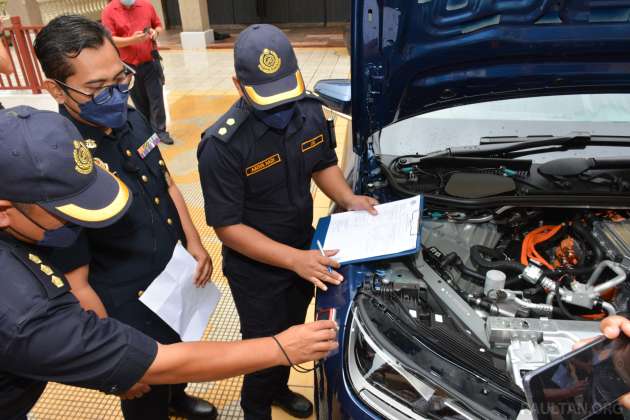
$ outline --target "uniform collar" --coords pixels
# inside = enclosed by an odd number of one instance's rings
[[[295,103],[295,109],[291,120],[285,129],[281,131],[273,130],[254,115],[251,119],[253,122],[252,128],[255,139],[261,138],[267,131],[271,130],[277,132],[284,132],[287,136],[291,136],[303,127],[306,117],[299,101]],[[242,98],[240,106],[248,107],[251,113],[251,108]]]

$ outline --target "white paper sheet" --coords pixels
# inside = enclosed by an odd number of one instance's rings
[[[338,249],[339,253],[332,257],[341,263],[352,261],[369,259],[381,256],[395,254],[416,248],[420,214],[420,195],[406,199],[375,206],[378,212],[376,216],[371,215],[366,211],[351,211],[331,215],[331,219],[323,246],[327,250]]]
[[[220,292],[213,283],[208,283],[204,288],[196,288],[193,279],[197,262],[179,242],[175,248],[173,255],[163,272],[156,278],[140,297],[140,301],[146,305],[180,335],[182,341],[200,341],[209,319],[216,307],[221,296]]]

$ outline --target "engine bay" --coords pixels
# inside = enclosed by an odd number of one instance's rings
[[[475,396],[479,402],[487,397],[489,406],[505,405],[502,418],[517,418],[509,411],[526,406],[521,392],[523,374],[542,366],[572,350],[574,343],[599,334],[599,320],[606,316],[627,311],[630,299],[630,286],[626,280],[630,271],[630,212],[623,210],[605,210],[558,208],[526,208],[506,207],[487,215],[470,217],[462,212],[426,210],[422,226],[422,252],[414,257],[370,264],[357,299],[363,307],[363,319],[368,315],[381,331],[386,323],[383,313],[414,337],[459,366],[463,372],[474,372],[469,378],[484,378],[483,383],[496,385],[483,396]],[[413,351],[417,366],[438,363],[417,351]],[[471,390],[464,387],[459,392],[470,397]],[[453,379],[453,386],[457,389],[458,381]]]

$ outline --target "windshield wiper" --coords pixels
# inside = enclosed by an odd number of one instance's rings
[[[431,158],[441,156],[476,157],[508,157],[511,153],[526,150],[531,150],[531,154],[535,154],[537,149],[541,148],[556,147],[556,150],[568,150],[583,149],[590,146],[599,146],[630,147],[630,137],[626,136],[609,136],[591,135],[587,133],[574,133],[568,136],[563,136],[505,137],[501,138],[497,137],[486,137],[481,139],[481,144],[474,146],[466,146],[449,148],[436,152],[425,155],[423,158]],[[545,149],[541,152],[547,152],[549,149]]]

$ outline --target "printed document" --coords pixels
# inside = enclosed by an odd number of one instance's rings
[[[352,262],[372,259],[417,249],[421,212],[421,196],[417,196],[405,199],[375,206],[379,214],[374,216],[365,211],[351,211],[330,215],[331,219],[323,246],[325,250],[339,249],[339,253],[332,257],[341,263]]]
[[[139,299],[178,333],[183,341],[197,341],[201,339],[210,317],[214,311],[221,297],[221,293],[213,283],[207,283],[205,287],[197,288],[193,281],[197,262],[180,243],[178,243],[171,259],[163,271],[151,284]]]

